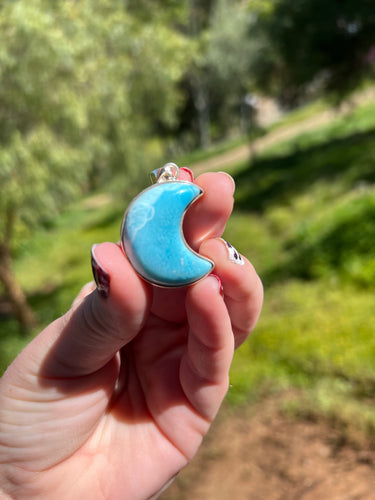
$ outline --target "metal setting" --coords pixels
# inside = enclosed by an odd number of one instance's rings
[[[174,181],[178,180],[179,172],[179,168],[176,164],[172,163],[167,163],[162,167],[151,172],[150,176],[152,183],[158,183]]]
[[[200,187],[191,182],[178,180],[179,169],[175,164],[169,163],[152,173],[154,179],[156,183],[142,191],[130,204],[124,215],[121,231],[121,240],[124,251],[130,262],[136,271],[142,278],[156,286],[167,287],[178,287],[190,285],[202,279],[213,270],[214,265],[212,261],[201,256],[187,245],[183,232],[182,224],[184,216],[190,205],[196,201],[203,193]]]

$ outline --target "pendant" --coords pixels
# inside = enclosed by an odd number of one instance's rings
[[[165,287],[180,287],[190,285],[202,279],[213,270],[214,266],[212,261],[201,256],[188,246],[184,236],[182,227],[184,215],[191,204],[203,195],[203,190],[194,183],[178,180],[179,170],[176,164],[168,163],[163,167],[153,172],[155,184],[144,190],[131,202],[124,215],[121,230],[121,241],[125,254],[135,270],[143,279],[154,285]]]

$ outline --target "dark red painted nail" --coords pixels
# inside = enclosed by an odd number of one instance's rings
[[[209,275],[215,278],[216,278],[219,283],[220,286],[219,291],[220,289],[220,294],[223,298],[224,296],[224,291],[221,279],[215,274],[212,273]]]
[[[110,282],[110,276],[102,267],[98,262],[95,255],[95,249],[97,245],[93,245],[91,251],[91,260],[93,276],[97,286],[97,289],[101,297],[107,298],[109,294]]]
[[[191,182],[194,182],[194,174],[191,169],[190,169],[186,167],[182,167],[181,166],[180,171],[183,171],[189,175],[190,177]]]

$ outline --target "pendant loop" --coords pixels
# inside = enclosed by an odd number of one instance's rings
[[[179,173],[179,168],[176,164],[172,163],[167,163],[162,167],[151,172],[150,176],[152,183],[160,183],[174,181],[178,179]]]

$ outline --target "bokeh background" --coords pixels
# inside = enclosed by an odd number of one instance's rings
[[[122,215],[132,197],[148,184],[148,172],[170,161],[192,168],[196,174],[209,170],[227,170],[236,180],[236,208],[224,236],[254,263],[265,285],[265,304],[261,319],[249,341],[236,353],[231,374],[231,387],[218,424],[190,472],[180,477],[164,498],[231,498],[236,484],[241,486],[236,498],[372,498],[375,455],[375,304],[375,6],[372,0],[194,0],[2,0],[0,7],[0,369],[1,373],[27,342],[45,325],[66,311],[83,284],[91,279],[89,256],[92,243],[118,240]],[[233,451],[239,430],[256,440],[247,445],[266,450],[271,463],[264,465],[260,457]],[[299,455],[313,439],[304,426],[313,425],[320,452],[311,448],[306,458]],[[242,475],[224,474],[230,467],[231,449]],[[205,487],[201,470],[218,471]],[[289,449],[290,437],[299,435],[301,444]],[[295,456],[300,469],[289,470]],[[224,451],[217,450],[217,441],[225,443]],[[264,430],[257,441],[256,425]],[[278,447],[266,449],[272,438]],[[233,430],[226,438],[223,429]]]

